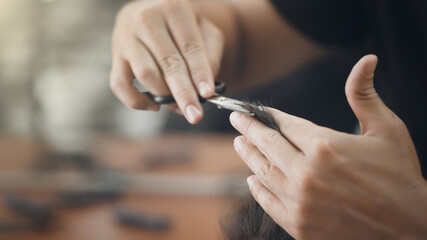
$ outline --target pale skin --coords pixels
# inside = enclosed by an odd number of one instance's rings
[[[374,91],[372,80],[377,57],[367,56],[356,65],[347,82],[346,93],[350,104],[362,126],[362,135],[358,136],[338,132],[318,126],[305,120],[271,109],[286,138],[266,127],[250,117],[233,113],[231,119],[232,125],[244,135],[235,140],[236,150],[255,174],[248,179],[251,191],[257,201],[275,221],[297,239],[373,239],[394,237],[418,239],[427,235],[426,223],[427,219],[427,185],[421,174],[414,146],[403,122],[384,105]],[[173,95],[177,103],[166,107],[183,115],[192,124],[198,123],[204,115],[197,96],[210,97],[213,93],[214,79],[225,81],[229,87],[250,87],[279,77],[324,54],[327,50],[308,40],[286,22],[275,10],[267,0],[216,0],[212,1],[166,0],[141,0],[128,3],[118,14],[113,34],[111,79],[110,84],[113,92],[126,106],[136,109],[157,111],[160,107],[138,92],[132,85],[133,78],[137,79],[147,90],[157,95]]]
[[[141,0],[131,2],[124,6],[117,16],[113,37],[112,52],[113,57],[110,84],[113,92],[129,108],[155,111],[159,110],[159,106],[149,100],[147,96],[139,93],[132,85],[132,81],[135,77],[147,90],[156,95],[173,95],[177,103],[167,107],[185,116],[189,123],[196,124],[203,118],[203,111],[197,96],[210,97],[214,92],[214,79],[225,81],[230,88],[237,84],[240,88],[265,83],[266,80],[272,80],[322,55],[325,50],[306,39],[287,24],[271,5],[268,0],[217,0],[213,1],[163,0]]]
[[[422,176],[416,151],[405,125],[380,99],[373,86],[373,75],[377,60],[376,56],[368,55],[361,59],[354,67],[347,81],[346,88],[347,99],[360,123],[362,130],[361,135],[353,135],[318,126],[311,122],[270,108],[284,136],[250,117],[236,112],[231,114],[230,119],[233,126],[243,135],[236,138],[234,144],[236,151],[255,174],[247,179],[253,197],[275,221],[296,239],[424,239],[427,234],[427,183]]]

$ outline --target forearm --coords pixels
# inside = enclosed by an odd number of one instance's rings
[[[226,45],[220,77],[228,82],[229,86],[236,85],[240,87],[258,85],[278,78],[316,58],[324,54],[325,50],[319,46],[307,39],[294,29],[279,15],[271,4],[269,0],[225,0],[219,1],[197,0],[195,2],[201,13],[206,16],[213,22],[223,31],[226,41]]]

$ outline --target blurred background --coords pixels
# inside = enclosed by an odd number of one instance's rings
[[[228,121],[229,112],[208,105],[204,106],[206,113],[202,123],[192,127],[181,117],[165,110],[155,113],[127,109],[114,97],[109,88],[111,34],[114,26],[115,15],[127,0],[0,0],[0,190],[1,194],[0,217],[0,239],[176,239],[220,239],[219,220],[226,215],[230,203],[246,192],[245,177],[249,172],[233,150],[232,143],[235,134]],[[282,78],[254,90],[227,94],[238,99],[255,99],[322,125],[349,132],[354,130],[354,118],[346,103],[343,89],[346,77],[356,59],[354,54],[334,52]]]
[[[211,144],[226,149],[225,154],[235,157],[227,141],[225,146],[222,139],[215,138],[205,141],[199,137],[189,138],[185,136],[170,137],[160,134],[166,119],[164,110],[157,113],[129,110],[114,97],[109,88],[109,75],[111,63],[111,35],[116,14],[126,0],[0,0],[0,186],[1,196],[0,217],[0,239],[7,239],[183,239],[218,239],[218,220],[223,200],[217,196],[222,194],[223,179],[215,176],[223,175],[224,169],[233,168],[233,163],[219,168],[212,166],[216,158],[200,157],[208,154]]]
[[[148,137],[158,134],[164,119],[161,114],[141,111],[132,111],[123,107],[112,94],[108,85],[111,62],[110,57],[111,33],[114,26],[115,15],[126,0],[93,0],[89,1],[79,0],[0,0],[0,113],[0,130],[4,133],[26,136],[38,136],[62,148],[72,148],[78,141],[81,145],[94,134],[102,132],[134,137]]]

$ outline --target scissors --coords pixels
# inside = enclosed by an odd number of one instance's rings
[[[217,81],[215,81],[215,92],[212,97],[206,99],[199,96],[200,102],[203,103],[207,102],[211,103],[215,105],[220,109],[225,109],[240,112],[254,117],[254,113],[244,107],[246,105],[242,101],[222,96],[226,89],[225,83]],[[145,91],[147,92],[141,92],[146,95],[154,102],[160,105],[163,104],[170,104],[176,102],[172,95],[161,96],[157,96],[150,93],[151,92]]]

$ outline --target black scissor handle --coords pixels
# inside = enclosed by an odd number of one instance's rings
[[[161,105],[162,104],[169,104],[174,103],[176,102],[172,95],[161,96],[157,96],[150,93],[151,92],[145,91],[147,92],[141,92],[146,95],[154,102]],[[224,82],[216,81],[215,82],[215,93],[221,95],[219,94],[223,94],[226,90],[226,86]],[[202,103],[206,101],[207,100],[199,96],[199,99]]]
[[[215,82],[215,93],[220,95],[224,93],[225,93],[226,89],[226,86],[224,82],[216,81]]]
[[[172,95],[163,96],[159,96],[153,95],[149,92],[143,92],[143,94],[147,95],[150,99],[150,100],[156,103],[161,105],[162,104],[168,104],[175,103],[175,100]]]

